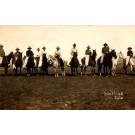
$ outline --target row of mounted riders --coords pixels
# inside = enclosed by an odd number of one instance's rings
[[[81,74],[86,74],[86,69],[89,65],[91,67],[92,71],[92,75],[96,76],[95,75],[95,71],[96,63],[98,66],[98,74],[101,75],[102,73],[102,69],[103,67],[103,71],[104,75],[107,75],[107,70],[110,69],[110,75],[113,75],[113,71],[112,69],[113,65],[112,58],[115,58],[116,60],[117,56],[115,50],[112,50],[110,53],[105,55],[103,61],[103,63],[99,62],[101,61],[101,57],[98,58],[96,62],[96,58],[97,54],[95,50],[95,52],[93,52],[92,56],[89,57],[89,63],[87,67],[86,64],[86,59],[84,56],[81,60],[81,65],[77,57],[77,53],[74,53],[70,63],[71,73],[71,75],[78,75],[78,69],[80,66],[81,70]],[[62,76],[65,76],[65,65],[66,67],[64,60],[58,56],[59,57],[54,58],[49,55],[47,59],[46,55],[45,53],[42,57],[41,74],[46,75],[48,74],[48,67],[53,67],[54,69],[55,77],[58,77],[58,69],[60,68],[62,71]],[[10,52],[10,54],[6,56],[4,56],[2,62],[1,67],[4,67],[5,69],[5,75],[9,74],[8,73],[9,63],[13,63],[11,64],[14,65],[13,72],[16,76],[18,72],[18,68],[20,70],[20,74],[21,74],[21,70],[23,67],[24,62],[26,58],[26,56],[22,57],[22,55],[16,59],[12,59],[14,58],[14,56],[13,52]],[[36,74],[38,70],[39,59],[35,57],[31,56],[32,57],[29,57],[26,65],[27,73],[27,75]],[[36,64],[35,62],[36,59]]]

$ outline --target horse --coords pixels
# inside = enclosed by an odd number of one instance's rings
[[[6,68],[5,69],[5,75],[8,75],[8,69],[10,62],[13,57],[13,52],[9,52],[11,53],[9,55],[5,55],[3,58],[1,66],[2,67]]]
[[[116,58],[112,58],[112,75],[115,76],[116,76],[116,71],[115,73],[118,62],[119,59],[123,59],[123,55],[121,51],[118,53],[117,54],[117,58],[115,59]]]
[[[35,65],[34,70],[35,68],[35,75],[37,73],[40,61],[41,58],[39,57],[34,57],[34,61]]]
[[[83,57],[81,60],[81,75],[84,75],[82,74],[86,75],[86,67],[87,69],[86,64],[86,57]]]
[[[42,75],[45,75],[45,72],[47,76],[48,74],[48,67],[49,65],[48,60],[45,53],[44,55],[43,53],[42,57],[42,61],[41,70]]]
[[[49,66],[50,64],[53,68],[55,72],[55,77],[58,77],[59,75],[57,69],[58,71],[59,65],[62,71],[62,76],[65,76],[65,72],[64,63],[63,59],[58,56],[58,55],[55,57],[54,57],[51,55],[49,55],[48,58]]]
[[[19,54],[16,58],[15,54],[12,61],[13,67],[13,74],[15,71],[15,75],[17,75],[18,71],[18,67],[20,69],[20,73],[21,75],[21,70],[23,66],[23,64],[22,53],[19,53]]]
[[[72,75],[77,75],[78,77],[78,72],[79,62],[77,57],[77,53],[76,52],[73,54],[73,58],[72,58],[70,63],[71,67],[71,75],[74,76]]]
[[[89,63],[88,61],[88,66],[90,66],[92,71],[92,75],[95,76],[95,72],[96,62],[96,57],[97,55],[96,50],[93,50],[92,56],[89,56],[89,61],[88,59]],[[86,57],[83,57],[81,60],[81,76],[82,74],[86,75],[86,71],[87,67],[86,62]]]
[[[125,72],[125,74],[127,74],[127,70],[129,66],[131,68],[131,72],[132,70],[134,74],[135,68],[135,63],[133,62],[132,64],[129,60],[128,65],[126,65],[127,58],[123,58],[123,69]]]
[[[28,61],[26,65],[27,69],[27,76],[28,76],[34,73],[35,69],[34,56],[30,56],[28,59]],[[31,71],[32,69],[32,73]]]
[[[92,75],[95,76],[95,72],[96,62],[96,57],[97,55],[96,50],[93,50],[92,57],[91,55],[90,63],[89,63],[92,71]]]
[[[108,68],[110,69],[110,75],[112,75],[112,69],[113,63],[112,62],[112,58],[116,59],[117,57],[115,50],[113,49],[114,50],[110,50],[112,51],[108,53],[110,54],[105,54],[104,56],[103,63],[101,63],[101,57],[99,57],[97,61],[98,67],[98,72],[101,77],[102,73],[102,66],[104,70],[104,74],[106,77]]]

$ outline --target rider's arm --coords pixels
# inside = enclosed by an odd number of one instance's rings
[[[72,56],[73,54],[73,50],[71,48],[70,53]]]
[[[102,53],[104,53],[104,48],[102,48]]]
[[[85,55],[87,55],[87,49],[85,52]]]
[[[78,48],[76,52],[77,52],[77,55],[79,55],[79,53]]]
[[[61,51],[60,53],[60,57],[62,57]]]

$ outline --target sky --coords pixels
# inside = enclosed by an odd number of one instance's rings
[[[98,58],[101,54],[101,50],[103,46],[104,43],[108,43],[109,47],[116,50],[116,52],[122,51],[123,54],[126,58],[126,54],[128,46],[132,47],[134,52],[135,52],[135,26],[103,26],[79,25],[81,26],[77,25],[54,26],[50,26],[44,25],[35,26],[29,25],[31,26],[0,26],[0,44],[4,44],[4,49],[7,55],[10,51],[15,51],[16,47],[19,47],[21,52],[25,55],[28,46],[31,46],[34,53],[38,47],[41,48],[45,45],[48,56],[49,54],[54,55],[57,46],[60,46],[63,59],[68,60],[70,56],[70,51],[72,47],[72,46],[75,42],[79,51],[79,58],[81,58],[85,56],[85,51],[87,46],[89,45],[92,51],[92,49],[96,49],[97,50]]]

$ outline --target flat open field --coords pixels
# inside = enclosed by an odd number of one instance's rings
[[[68,74],[66,77],[59,76],[59,78],[55,78],[53,75],[47,76],[38,76],[40,75],[32,76],[12,76],[12,75],[7,76],[3,76],[3,70],[0,70],[0,109],[13,110],[47,110],[57,110],[61,109],[68,110],[72,109],[76,110],[78,109],[82,110],[82,109],[86,110],[101,109],[135,109],[135,76],[130,74],[126,75],[124,73],[121,69],[123,67],[119,66],[116,71],[118,74],[114,77],[109,76],[105,77],[104,76],[100,77],[99,76],[93,77],[89,75],[91,69],[88,69],[88,75],[86,76],[73,77]],[[53,69],[49,69],[49,74],[53,73]],[[70,71],[67,67],[66,72],[70,73]],[[24,73],[27,71],[25,70],[22,72]],[[11,70],[10,73],[11,74]]]

